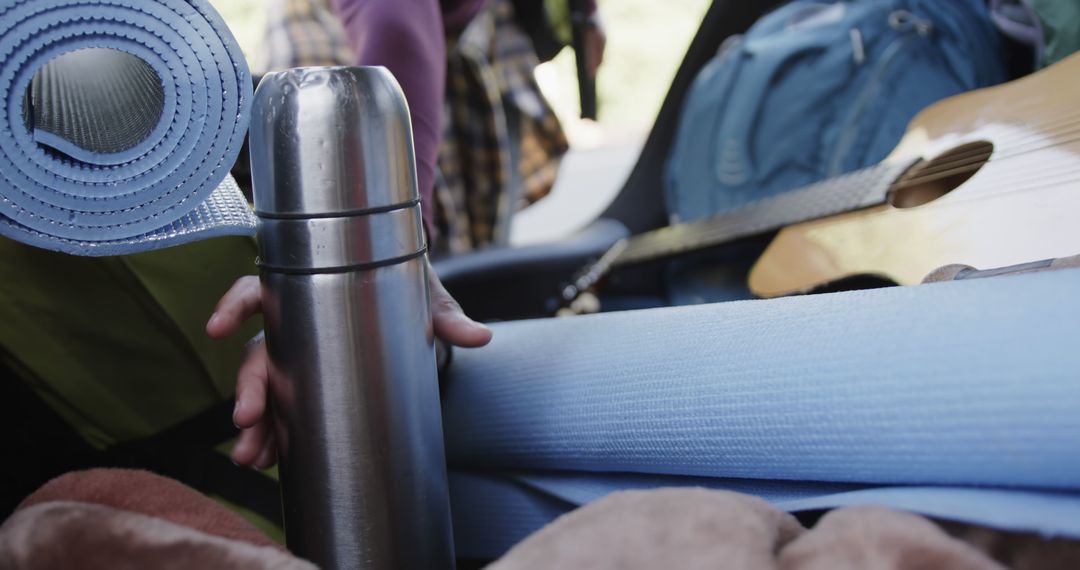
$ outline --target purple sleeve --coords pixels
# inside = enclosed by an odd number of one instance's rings
[[[439,0],[333,0],[333,6],[344,25],[357,65],[379,65],[387,67],[400,83],[409,105],[414,137],[418,180],[425,226],[433,239],[433,190],[438,147],[441,136],[446,57],[445,39]]]
[[[441,0],[441,4],[444,24],[444,28],[448,34],[456,33],[462,31],[471,20],[484,6],[485,0]]]

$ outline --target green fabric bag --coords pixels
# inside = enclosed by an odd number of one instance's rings
[[[272,521],[280,518],[276,484],[253,471],[233,466],[226,457],[236,433],[230,421],[236,373],[244,354],[244,345],[262,326],[255,318],[232,338],[218,342],[207,338],[204,326],[219,298],[240,276],[256,273],[256,244],[252,238],[226,237],[150,252],[118,257],[92,258],[59,254],[0,238],[0,373],[0,382],[15,382],[4,387],[7,437],[0,441],[3,450],[21,455],[20,461],[5,462],[6,507],[59,471],[98,465],[117,465],[147,468],[180,480],[224,501],[273,537],[282,538]]]
[[[205,336],[205,323],[221,295],[242,275],[255,273],[255,242],[248,238],[220,238],[168,249],[120,257],[94,258],[76,257],[37,249],[4,238],[0,242],[0,344],[7,366],[94,446],[101,449],[126,441],[146,437],[233,397],[236,372],[243,354],[243,345],[261,326],[253,321],[235,338],[216,342]]]

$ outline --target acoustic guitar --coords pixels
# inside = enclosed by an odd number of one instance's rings
[[[808,291],[847,277],[873,275],[901,284],[916,284],[933,269],[956,262],[983,268],[1003,266],[1080,253],[1080,112],[1080,53],[1042,70],[1013,82],[965,93],[937,102],[915,116],[895,150],[880,164],[748,205],[699,222],[678,224],[619,241],[596,262],[579,272],[560,294],[564,306],[569,306],[615,268],[718,246],[738,239],[780,230],[751,270],[748,284],[755,295],[769,297]]]

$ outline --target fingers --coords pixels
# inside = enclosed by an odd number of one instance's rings
[[[218,303],[206,326],[206,331],[209,336],[216,339],[224,338],[232,334],[249,318],[261,310],[261,288],[258,276],[246,276],[237,280],[234,284],[225,294]]]
[[[433,271],[429,266],[429,284],[434,332],[439,338],[452,345],[469,348],[484,346],[491,340],[492,332],[488,327],[469,318],[463,311],[458,303],[452,298]]]
[[[257,466],[257,460],[268,459],[267,447],[274,448],[271,420],[268,416],[264,416],[260,421],[253,426],[242,431],[231,453],[231,459],[237,464],[243,466]],[[276,451],[273,457],[276,461]]]
[[[277,461],[277,451],[276,438],[272,430],[269,432],[263,447],[253,464],[255,468],[261,470],[271,468]]]
[[[253,427],[263,419],[266,411],[267,387],[269,381],[268,374],[268,354],[265,342],[260,341],[253,344],[240,367],[237,373],[236,404],[233,415],[234,424],[241,429]]]
[[[267,409],[268,364],[269,360],[265,342],[260,339],[253,343],[237,374],[236,405],[233,416],[234,423],[243,430],[230,456],[237,464],[265,469],[277,462],[276,442],[273,433],[273,419]],[[463,347],[478,347],[487,344],[493,335],[490,329],[466,316],[458,303],[452,298],[433,271],[428,269],[434,331],[438,337],[451,344]],[[233,333],[248,318],[261,309],[261,292],[258,277],[244,277],[237,281],[223,297],[207,325],[207,332],[211,337],[220,338]]]
[[[253,346],[238,370],[237,375],[236,404],[233,415],[234,423],[240,428],[246,428],[251,427],[261,420],[266,410],[267,386],[269,381],[268,374],[268,356],[265,342],[259,342]]]
[[[265,468],[276,463],[276,447],[272,431],[272,419],[267,412],[266,405],[268,377],[267,369],[268,359],[265,342],[257,337],[251,344],[237,374],[236,403],[233,414],[233,421],[242,431],[231,453],[232,460],[240,465]],[[210,337],[219,339],[231,335],[248,319],[261,310],[261,288],[258,277],[253,276],[239,278],[218,303],[206,326],[206,332]]]

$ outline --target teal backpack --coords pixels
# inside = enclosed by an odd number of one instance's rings
[[[925,106],[948,96],[1006,80],[1004,45],[983,0],[871,0],[821,1],[796,0],[763,17],[743,36],[729,39],[714,59],[702,69],[688,93],[666,172],[666,195],[669,214],[677,221],[695,220],[879,162],[894,148],[912,117]]]

